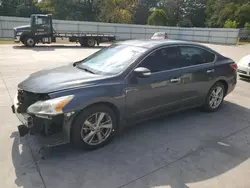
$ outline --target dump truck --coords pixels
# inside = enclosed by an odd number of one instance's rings
[[[21,26],[17,27],[14,28],[14,42],[18,43],[22,42],[25,46],[29,47],[33,47],[37,44],[40,43],[47,44],[54,43],[56,42],[58,38],[65,39],[63,38],[68,38],[70,42],[74,42],[79,43],[82,45],[80,46],[89,47],[93,47],[96,45],[98,45],[103,42],[111,42],[115,40],[116,39],[115,35],[103,34],[97,33],[75,32],[74,33],[70,32],[56,32],[56,31],[53,27],[52,19],[52,15],[50,14],[32,14],[30,18],[30,25]]]

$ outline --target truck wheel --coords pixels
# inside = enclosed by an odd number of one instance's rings
[[[94,47],[96,43],[96,40],[93,38],[91,38],[87,40],[87,45],[90,47]]]
[[[34,47],[36,43],[34,38],[32,37],[27,37],[25,40],[25,46],[30,47]]]
[[[76,118],[73,122],[71,130],[71,141],[74,146],[78,148],[81,148],[87,150],[96,149],[101,147],[107,144],[114,137],[117,130],[118,125],[117,127],[118,120],[115,114],[112,109],[105,105],[95,105],[87,108],[82,111]]]

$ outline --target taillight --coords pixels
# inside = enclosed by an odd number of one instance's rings
[[[230,66],[235,70],[237,70],[238,67],[236,63],[230,64]]]

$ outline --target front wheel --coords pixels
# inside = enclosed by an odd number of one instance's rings
[[[35,39],[32,37],[27,37],[24,42],[25,42],[25,46],[30,47],[34,47],[36,43]]]
[[[225,88],[223,84],[219,82],[217,82],[217,83],[213,85],[211,89],[209,91],[207,95],[206,100],[204,107],[205,111],[209,112],[213,112],[219,109],[221,105],[223,102],[225,94]]]
[[[114,136],[117,130],[117,119],[112,109],[104,105],[95,105],[84,110],[78,115],[72,125],[71,134],[71,141],[76,148],[81,148],[86,150],[95,149],[99,148],[107,144]]]

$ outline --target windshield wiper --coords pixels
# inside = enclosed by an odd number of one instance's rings
[[[85,67],[79,66],[76,67],[80,69],[81,69],[87,72],[94,74],[96,74],[96,73],[89,69]]]

